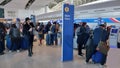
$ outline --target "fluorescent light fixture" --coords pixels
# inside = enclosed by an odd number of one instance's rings
[[[113,1],[115,0],[99,0],[97,1],[92,2],[85,4],[79,6],[85,6],[95,4],[106,2]]]

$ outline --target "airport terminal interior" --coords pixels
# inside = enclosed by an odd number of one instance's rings
[[[0,0],[0,68],[120,68],[120,4],[120,0]]]

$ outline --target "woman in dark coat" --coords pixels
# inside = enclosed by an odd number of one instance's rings
[[[85,29],[86,23],[83,23],[81,27],[80,25],[80,29],[78,29],[77,36],[78,36],[77,40],[78,48],[78,54],[79,56],[83,56],[82,49],[85,39],[86,35],[86,27]],[[78,28],[79,28],[79,27],[78,26]]]
[[[34,27],[33,23],[31,23],[29,18],[27,17],[25,20],[25,24],[23,26],[23,35],[26,41],[26,43],[28,47],[28,56],[31,57],[33,53],[32,48],[33,50],[33,38],[34,40],[33,27]]]

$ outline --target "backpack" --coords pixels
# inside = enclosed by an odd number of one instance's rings
[[[96,53],[92,55],[92,61],[95,63],[101,63],[102,61],[103,54],[100,52],[96,52]]]
[[[51,28],[51,32],[54,33],[55,33],[56,27],[55,29],[55,25],[54,24]]]
[[[76,30],[77,37],[79,35],[81,35],[81,29],[80,31],[81,27],[78,27]]]
[[[13,28],[12,31],[12,37],[17,38],[21,37],[20,36],[20,32],[18,28]]]
[[[39,30],[38,28],[38,32],[40,32],[44,29],[43,28],[40,24]]]
[[[76,29],[77,37],[78,35],[82,35],[86,34],[86,29],[82,26],[81,26]]]

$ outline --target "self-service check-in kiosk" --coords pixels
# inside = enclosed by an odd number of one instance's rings
[[[118,36],[119,29],[117,28],[112,28],[110,33],[109,42],[111,48],[117,48]]]

